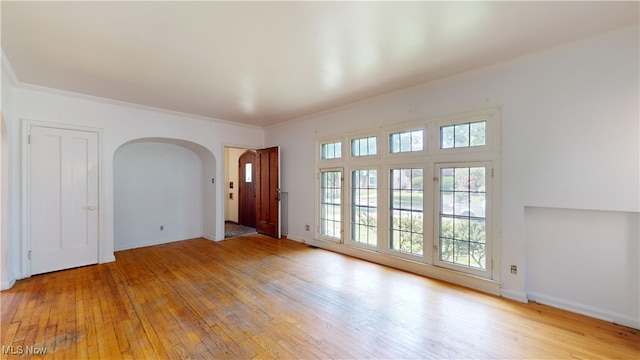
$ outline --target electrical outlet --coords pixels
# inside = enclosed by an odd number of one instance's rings
[[[513,274],[517,274],[517,265],[511,265],[510,270],[511,273]]]
[[[164,226],[162,224],[160,227],[160,231],[163,231],[164,230]]]
[[[310,225],[305,225],[305,229],[306,231],[310,231]]]

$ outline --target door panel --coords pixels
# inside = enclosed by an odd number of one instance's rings
[[[31,126],[30,139],[29,176],[29,222],[31,253],[31,274],[36,274],[97,263],[98,257],[98,133],[92,132]]]
[[[239,224],[255,228],[256,226],[256,181],[256,154],[252,151],[248,150],[239,157],[239,177],[238,181],[239,201],[239,215],[238,220]]]
[[[256,203],[256,230],[261,233],[274,237],[279,238],[281,234],[280,221],[280,198],[279,147],[274,147],[270,148],[257,150],[256,189],[257,194]]]

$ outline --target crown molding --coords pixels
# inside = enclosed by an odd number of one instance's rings
[[[13,86],[17,86],[19,83],[19,81],[4,51],[0,48],[2,68],[2,73],[6,74],[9,80]]]
[[[263,130],[262,126],[253,125],[225,120],[177,111],[161,108],[138,104],[91,95],[53,88],[43,86],[24,83],[21,82],[16,85],[17,88],[56,95],[74,98],[89,101],[110,105],[119,106],[145,111],[160,113],[172,116],[186,117],[211,123],[215,123],[224,125],[249,128]]]
[[[55,95],[68,97],[105,104],[125,107],[140,110],[154,112],[174,116],[185,117],[198,120],[225,125],[263,130],[265,128],[261,126],[236,122],[214,118],[171,110],[106,98],[43,86],[26,83],[19,81],[4,51],[0,48],[1,54],[2,72],[6,73],[7,77],[13,86],[17,88],[39,92]]]

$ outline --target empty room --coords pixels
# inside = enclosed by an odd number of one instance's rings
[[[131,1],[113,2],[1,1],[0,264],[0,358],[118,358],[453,359],[575,358],[636,359],[640,358],[640,5],[637,1],[511,2],[411,2]]]

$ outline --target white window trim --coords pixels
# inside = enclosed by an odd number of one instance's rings
[[[465,156],[476,155],[483,153],[490,153],[494,151],[494,147],[499,135],[496,131],[499,113],[495,110],[489,110],[465,113],[443,118],[433,123],[432,136],[434,137],[431,143],[433,156],[461,155]],[[486,132],[485,145],[465,147],[440,149],[440,145],[441,127],[449,126],[459,124],[474,123],[475,122],[486,121]]]
[[[492,276],[492,262],[494,249],[493,242],[495,236],[492,224],[495,215],[494,206],[493,179],[492,172],[495,173],[492,162],[488,161],[482,162],[470,162],[438,163],[434,164],[434,178],[438,176],[438,180],[433,188],[433,214],[434,218],[433,239],[433,251],[434,265],[458,271],[462,269],[467,273],[486,278]],[[439,217],[440,195],[440,181],[439,176],[441,168],[446,168],[449,167],[459,168],[470,167],[486,167],[485,192],[486,196],[485,201],[486,237],[489,240],[485,249],[486,253],[486,269],[484,270],[439,260],[440,221]]]
[[[382,133],[383,133],[382,138],[384,142],[384,149],[383,158],[391,158],[398,159],[408,157],[408,158],[415,157],[422,157],[429,156],[432,141],[429,135],[430,131],[429,124],[423,121],[418,122],[414,122],[384,127]],[[423,150],[419,151],[400,152],[394,153],[391,152],[390,136],[395,133],[412,131],[421,130],[423,131]]]
[[[348,159],[355,161],[361,161],[365,159],[380,159],[381,155],[381,142],[380,133],[376,131],[377,132],[365,132],[361,133],[353,134],[347,137],[348,155]],[[376,154],[370,155],[362,155],[354,156],[353,153],[352,144],[353,140],[358,140],[363,139],[375,136],[376,140]]]
[[[345,169],[342,167],[324,167],[318,169],[316,179],[316,225],[315,229],[316,239],[327,241],[334,243],[343,243],[345,234],[345,214],[346,210],[345,203]],[[321,221],[322,211],[322,193],[321,186],[322,182],[321,179],[323,172],[337,172],[338,170],[342,175],[342,179],[341,181],[342,185],[340,203],[340,215],[341,219],[340,224],[340,237],[336,238],[324,235],[321,233],[322,219]]]
[[[385,164],[384,173],[386,184],[385,189],[386,193],[382,195],[386,202],[385,231],[387,240],[381,247],[380,251],[388,255],[413,261],[418,261],[429,265],[433,264],[433,253],[430,240],[431,234],[430,230],[433,225],[432,200],[430,189],[433,185],[433,180],[432,168],[422,160],[422,161],[405,162],[389,164]],[[390,248],[391,234],[390,221],[391,223],[390,202],[391,194],[389,193],[390,183],[390,171],[393,169],[408,169],[406,168],[423,169],[423,255],[417,255],[396,250]]]
[[[316,139],[315,150],[315,157],[318,163],[330,164],[331,163],[339,163],[344,162],[348,154],[345,155],[345,151],[347,150],[344,137],[338,137],[332,136],[334,137],[327,137],[319,139]],[[325,144],[338,143],[336,142],[341,142],[341,147],[342,157],[338,158],[328,159],[321,159],[322,153],[322,145]]]
[[[380,210],[381,208],[381,170],[379,166],[355,166],[350,168],[348,174],[346,174],[343,185],[349,193],[347,197],[349,202],[349,209],[344,211],[348,217],[348,226],[343,228],[345,243],[350,246],[358,247],[369,250],[379,250],[381,242],[381,230],[385,230],[381,226]],[[374,246],[352,240],[352,226],[351,222],[353,198],[352,190],[353,172],[360,170],[377,170],[377,188],[376,190],[378,199],[377,206],[377,220],[376,245]]]
[[[471,279],[484,279],[489,281],[486,286],[493,288],[495,283],[500,281],[500,196],[500,108],[489,109],[379,127],[373,127],[341,136],[328,136],[316,140],[316,168],[317,172],[331,168],[341,168],[343,178],[342,185],[342,240],[337,244],[334,238],[329,240],[333,245],[327,243],[327,248],[386,264],[392,263],[399,267],[425,274],[436,273],[448,274],[459,283],[467,283],[466,277],[471,276],[468,281],[475,282]],[[439,198],[434,193],[440,189],[434,180],[435,169],[442,164],[461,164],[488,162],[493,170],[491,202],[491,213],[495,214],[487,225],[487,232],[492,234],[487,245],[487,270],[479,274],[460,265],[444,266],[438,262],[438,252],[434,245],[439,245]],[[417,256],[390,249],[389,171],[393,168],[415,168],[422,167],[424,174],[423,193],[426,198],[424,204],[424,241],[423,256]],[[367,245],[351,241],[351,171],[359,169],[374,169],[378,169],[378,211],[377,248]],[[440,149],[440,127],[450,125],[473,122],[486,120],[486,145],[460,148]],[[422,129],[424,136],[424,147],[422,151],[411,152],[391,153],[389,147],[389,135],[393,133],[413,130]],[[351,156],[351,139],[378,135],[377,156]],[[342,159],[320,159],[321,143],[342,141]],[[320,212],[315,216],[316,226],[316,236],[313,242],[328,239],[319,237]],[[317,211],[320,211],[320,180],[319,175],[316,187]],[[417,271],[422,265],[426,269]]]

